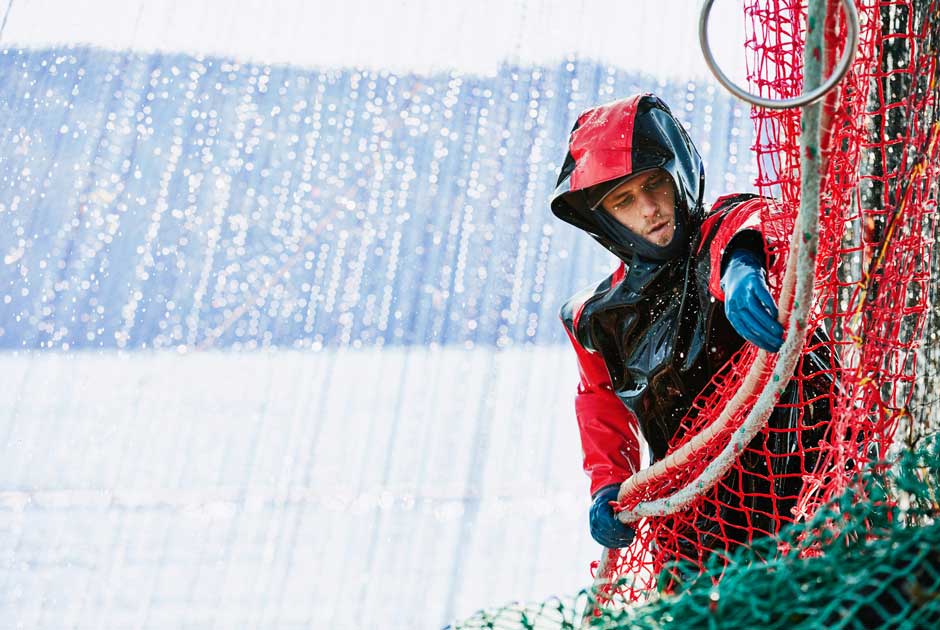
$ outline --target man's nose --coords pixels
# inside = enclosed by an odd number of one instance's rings
[[[644,192],[641,196],[640,200],[641,206],[641,212],[644,217],[652,217],[659,213],[659,199],[654,195],[648,192]]]

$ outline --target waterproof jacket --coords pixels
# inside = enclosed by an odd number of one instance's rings
[[[764,200],[751,194],[721,197],[706,214],[702,202],[704,175],[700,156],[683,128],[659,99],[646,93],[590,109],[580,115],[571,134],[569,148],[552,201],[553,214],[587,232],[622,261],[615,271],[601,282],[575,295],[561,308],[561,318],[577,354],[580,372],[575,408],[581,436],[585,471],[590,478],[592,495],[607,486],[621,483],[639,469],[641,434],[655,460],[664,456],[682,418],[707,382],[744,342],[725,317],[720,279],[722,258],[730,244],[759,248],[763,257],[762,243],[777,240],[781,235],[765,233],[758,216]],[[596,208],[600,198],[632,174],[658,167],[670,173],[676,188],[676,232],[665,248],[648,243]]]

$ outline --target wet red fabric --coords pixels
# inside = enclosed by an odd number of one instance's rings
[[[571,175],[570,182],[570,190],[581,190],[625,175],[632,172],[632,150],[634,119],[639,101],[645,95],[637,95],[630,98],[599,106],[586,111],[578,118],[578,127],[571,134],[569,150],[577,165]]]
[[[639,469],[639,432],[636,418],[624,405],[612,390],[607,369],[600,355],[588,352],[568,333],[576,352],[580,374],[580,379],[575,400],[575,410],[581,438],[584,471],[590,477],[590,492],[592,496],[599,490],[609,485],[621,483]]]

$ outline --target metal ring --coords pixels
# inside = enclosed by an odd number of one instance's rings
[[[755,106],[770,109],[784,109],[804,106],[819,100],[837,84],[846,74],[855,54],[858,43],[859,31],[858,15],[853,0],[840,0],[845,12],[848,29],[848,39],[841,58],[831,76],[821,85],[808,93],[787,99],[770,99],[756,96],[740,88],[723,73],[713,56],[708,40],[707,28],[710,12],[715,0],[705,0],[700,16],[699,25],[699,41],[707,65],[718,81],[728,90],[738,98]]]

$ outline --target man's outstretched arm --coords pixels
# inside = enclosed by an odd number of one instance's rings
[[[761,258],[748,247],[731,247],[726,255],[721,276],[721,286],[725,295],[725,312],[728,320],[742,338],[769,352],[777,352],[782,344],[785,332],[778,320],[778,309],[767,284],[766,272]]]
[[[613,392],[607,370],[600,355],[592,353],[582,347],[568,330],[569,337],[577,354],[580,376],[575,402],[575,408],[581,440],[584,469],[591,481],[592,506],[589,515],[590,532],[595,541],[608,548],[624,547],[633,540],[634,530],[618,521],[609,502],[616,500],[620,484],[639,469],[639,432],[637,420]]]
[[[760,220],[760,209],[767,200],[754,196],[743,198],[723,198],[716,203],[703,229],[705,236],[702,246],[707,244],[710,262],[709,289],[713,296],[723,302],[726,317],[741,337],[770,352],[777,352],[782,345],[784,330],[778,321],[778,308],[767,282],[767,258],[765,242],[779,240],[780,235],[768,231]]]

